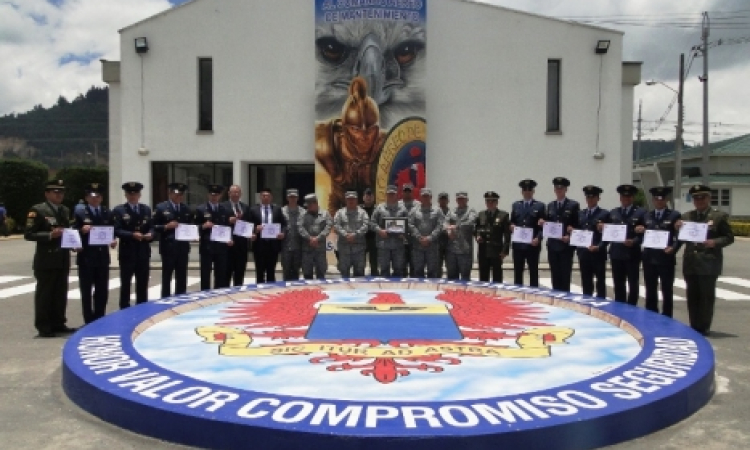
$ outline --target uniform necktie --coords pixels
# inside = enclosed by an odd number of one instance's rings
[[[133,208],[133,210],[135,214],[139,214],[139,210],[138,205],[135,205]]]
[[[94,211],[94,215],[96,219],[97,217],[97,220],[100,216],[99,212],[99,208],[95,208]]]
[[[238,203],[233,203],[233,207],[235,214],[235,216],[239,217],[240,216],[239,205]]]
[[[266,206],[265,209],[265,218],[264,222],[266,223],[270,223],[270,211],[268,206]]]
[[[659,221],[661,220],[662,212],[663,211],[657,211],[656,216],[656,220]]]
[[[558,201],[557,205],[557,209],[560,210],[562,210],[562,202],[560,202]]]

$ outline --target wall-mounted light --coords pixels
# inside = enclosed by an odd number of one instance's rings
[[[138,150],[138,154],[142,156],[146,156],[149,154],[149,150],[148,149],[144,147],[140,147]]]
[[[135,38],[134,42],[135,48],[136,53],[147,53],[149,49],[147,39],[146,37],[137,37],[139,38]]]
[[[598,54],[606,54],[608,51],[610,44],[611,40],[599,40],[595,49],[595,53]]]
[[[605,155],[604,153],[600,152],[596,152],[593,154],[593,158],[599,160],[604,159]]]

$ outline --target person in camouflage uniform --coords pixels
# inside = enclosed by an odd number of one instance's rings
[[[709,335],[713,317],[716,294],[716,283],[722,271],[723,265],[723,248],[730,245],[734,242],[734,235],[728,221],[728,215],[710,206],[711,198],[711,188],[704,185],[696,185],[690,188],[689,193],[692,197],[695,209],[684,214],[681,220],[677,222],[676,229],[681,228],[685,222],[707,223],[708,227],[706,241],[702,243],[686,242],[683,257],[683,274],[687,289],[687,302],[690,325],[693,329],[705,336]]]
[[[448,235],[444,231],[440,233],[438,242],[439,246],[439,262],[437,278],[443,278],[443,268],[446,258],[446,251],[448,244]],[[449,194],[445,192],[441,192],[438,196],[438,207],[446,218],[450,211],[449,202]]]
[[[446,216],[444,224],[444,229],[448,236],[449,241],[446,251],[446,260],[447,278],[450,280],[462,280],[469,281],[473,264],[473,243],[474,225],[476,220],[477,214],[475,210],[468,207],[468,196],[465,191],[461,191],[456,194],[457,206]]]
[[[45,191],[45,202],[32,206],[27,216],[25,240],[37,242],[32,267],[37,284],[34,296],[35,326],[38,331],[37,337],[44,338],[56,337],[56,333],[70,333],[76,330],[66,326],[66,316],[69,272],[70,268],[70,249],[61,248],[63,229],[70,227],[70,210],[62,204],[65,188],[63,180],[55,180],[47,183]]]
[[[338,252],[338,267],[342,277],[349,278],[353,272],[354,277],[364,276],[365,266],[365,235],[370,226],[367,214],[363,209],[358,207],[358,196],[356,191],[347,191],[345,195],[346,206],[338,211],[334,218],[334,229],[338,236],[337,242]]]
[[[325,279],[328,265],[326,254],[326,240],[333,226],[333,220],[327,210],[320,210],[317,198],[315,194],[310,194],[305,197],[305,203],[306,211],[301,214],[296,224],[296,228],[301,240],[302,256],[302,270],[305,280],[312,280],[314,274],[317,279]]]
[[[406,255],[405,250],[406,238],[405,233],[395,233],[387,231],[386,219],[397,218],[408,219],[408,213],[405,207],[397,201],[397,188],[394,184],[386,187],[386,202],[379,205],[373,213],[371,220],[371,228],[376,232],[380,273],[381,277],[404,277],[406,274]]]
[[[409,214],[409,232],[412,243],[412,264],[414,268],[414,277],[425,278],[425,265],[427,268],[427,278],[438,278],[438,269],[441,262],[439,256],[439,241],[445,217],[440,208],[432,206],[432,194],[430,189],[422,188],[420,192],[421,204],[416,206]]]
[[[405,208],[408,216],[415,207],[419,206],[419,201],[414,199],[413,193],[414,187],[412,183],[407,183],[402,186],[402,199],[398,203]],[[415,277],[415,268],[413,263],[412,252],[413,247],[411,239],[406,239],[404,250],[406,262],[405,272],[407,272],[409,277]]]
[[[300,217],[304,214],[304,210],[298,204],[299,193],[297,189],[287,189],[287,198],[288,204],[282,208],[282,212],[288,224],[288,230],[282,243],[281,260],[284,281],[295,281],[299,279],[300,272],[302,261],[302,249],[300,236],[296,225]]]
[[[375,277],[379,276],[379,269],[377,255],[377,245],[375,232],[371,229],[366,233],[366,252],[370,268],[370,276]],[[374,197],[372,189],[366,188],[363,194],[363,203],[359,206],[366,211],[370,220],[376,207],[374,201]]]
[[[474,235],[479,246],[478,251],[479,275],[480,281],[490,281],[490,272],[492,272],[492,281],[498,283],[503,281],[502,263],[510,251],[510,244],[511,238],[509,214],[505,211],[497,208],[500,196],[495,191],[489,191],[484,194],[485,202],[487,209],[479,213],[476,219]]]

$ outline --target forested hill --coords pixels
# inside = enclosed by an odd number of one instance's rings
[[[61,95],[56,104],[49,108],[44,108],[40,105],[25,113],[7,115],[0,117],[0,155],[5,158],[14,157],[33,159],[44,163],[53,169],[75,165],[106,165],[108,154],[108,87],[93,87],[70,102]]]

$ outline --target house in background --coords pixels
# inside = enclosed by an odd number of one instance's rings
[[[741,136],[709,144],[709,161],[708,178],[712,192],[712,205],[736,218],[750,218],[750,134]],[[675,153],[671,152],[656,157],[644,158],[636,162],[635,174],[640,175],[643,188],[647,191],[650,186],[660,183],[674,187],[675,177]],[[681,191],[682,197],[678,203],[678,209],[685,211],[692,208],[690,197],[688,193],[691,186],[702,183],[702,147],[693,147],[682,150],[682,168]]]
[[[168,181],[187,182],[190,203],[204,202],[207,183],[240,184],[245,201],[255,202],[259,187],[270,186],[278,203],[286,187],[297,187],[302,195],[314,190],[315,168],[314,160],[315,82],[317,67],[314,0],[193,0],[120,30],[121,61],[103,61],[103,77],[110,87],[110,204],[120,200],[119,187],[122,182],[136,180],[144,182],[143,201],[155,203],[166,199]],[[481,209],[483,192],[500,191],[503,209],[520,197],[519,181],[528,177],[538,181],[537,199],[548,202],[553,197],[552,178],[565,175],[572,181],[569,196],[583,201],[582,188],[590,183],[604,188],[602,206],[617,205],[616,185],[631,181],[633,87],[640,83],[640,63],[622,62],[623,33],[466,0],[424,0],[426,7],[426,74],[424,84],[427,133],[426,183],[434,192],[468,190],[472,205]]]

